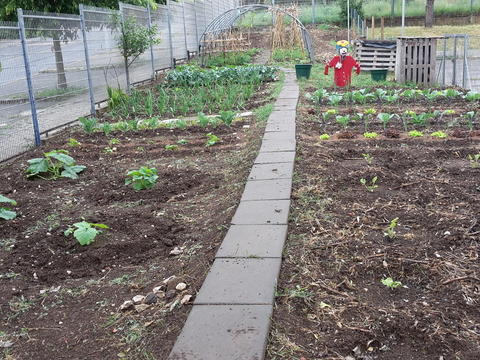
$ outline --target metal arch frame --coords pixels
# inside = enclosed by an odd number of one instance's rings
[[[301,30],[303,41],[308,52],[311,63],[313,64],[315,60],[312,41],[310,36],[307,30],[300,20],[287,11],[275,6],[263,5],[258,4],[256,5],[247,5],[228,10],[213,20],[206,28],[200,38],[199,45],[200,43],[200,50],[207,34],[219,34],[224,31],[230,29],[238,18],[248,12],[261,9],[269,10],[270,9],[274,9],[283,13],[291,17],[297,24]]]

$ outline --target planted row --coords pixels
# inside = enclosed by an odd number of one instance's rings
[[[390,122],[398,118],[406,132],[410,126],[414,127],[418,126],[428,128],[432,123],[438,125],[445,116],[449,121],[445,127],[450,128],[461,125],[467,126],[471,132],[478,119],[478,113],[474,111],[470,111],[457,117],[454,110],[449,110],[441,111],[435,110],[427,113],[423,112],[418,114],[410,110],[405,111],[403,114],[379,113],[377,114],[374,108],[364,110],[364,113],[359,113],[349,114],[340,115],[336,109],[331,109],[321,114],[321,122],[324,126],[331,123],[332,118],[341,126],[346,129],[352,121],[358,122],[362,122],[367,132],[372,121],[376,119],[380,121],[385,129]]]
[[[367,88],[351,91],[343,93],[334,92],[330,93],[325,89],[318,89],[313,94],[305,93],[306,98],[313,102],[318,112],[319,106],[323,103],[330,105],[337,106],[341,103],[349,105],[354,103],[365,104],[375,102],[391,104],[399,103],[404,99],[409,101],[414,100],[424,99],[428,101],[433,101],[439,99],[451,100],[460,98],[472,102],[476,101],[480,99],[480,94],[472,89],[466,93],[453,89],[439,90],[426,89],[422,90],[416,89],[387,89],[379,88],[374,90]]]
[[[80,117],[79,120],[83,129],[90,135],[95,131],[102,131],[108,136],[114,131],[126,132],[131,130],[136,131],[144,129],[151,129],[153,130],[160,127],[166,127],[170,129],[176,128],[185,129],[190,124],[198,124],[204,129],[210,126],[216,128],[220,122],[230,127],[235,118],[238,116],[238,113],[233,111],[221,111],[219,115],[215,116],[207,116],[200,112],[198,115],[196,120],[177,119],[165,122],[160,120],[158,116],[154,116],[143,120],[136,118],[132,120],[121,121],[116,123],[104,122],[99,124],[97,118],[90,118]]]

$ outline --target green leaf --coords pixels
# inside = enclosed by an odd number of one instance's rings
[[[77,179],[78,177],[77,173],[81,172],[82,171],[86,168],[86,166],[76,165],[74,166],[69,166],[65,167],[63,171],[61,172],[61,176],[66,177],[68,177],[73,179]]]
[[[53,151],[49,153],[44,154],[47,156],[55,159],[67,165],[71,165],[74,163],[74,159],[68,155],[64,154],[66,153],[61,153]]]
[[[9,208],[0,208],[0,218],[2,218],[5,220],[10,220],[15,218],[16,216],[16,212],[12,211],[11,212]]]
[[[48,161],[44,158],[34,158],[36,159],[31,159],[27,161],[30,165],[26,172],[31,174],[27,175],[28,177],[33,176],[39,173],[47,172],[48,170]]]
[[[17,205],[17,202],[14,200],[8,198],[0,194],[0,202],[8,202],[14,204],[12,205]]]
[[[86,228],[85,227],[81,227],[74,231],[74,235],[75,237],[82,246],[84,245],[88,245],[92,243],[93,243],[94,239],[98,233],[98,230],[95,229],[90,227]]]

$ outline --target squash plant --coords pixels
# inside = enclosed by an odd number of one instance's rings
[[[45,153],[44,152],[45,158],[38,158],[27,160],[30,165],[26,172],[28,177],[37,176],[46,180],[54,180],[60,177],[68,177],[74,179],[78,179],[78,174],[86,168],[86,166],[80,165],[74,165],[74,159],[68,155],[68,151],[60,149],[62,150],[55,150]],[[44,174],[46,175],[39,175]]]
[[[74,236],[82,246],[84,245],[88,245],[94,242],[95,236],[103,231],[95,229],[95,227],[106,229],[110,228],[106,225],[102,224],[87,223],[89,222],[81,221],[83,222],[76,223],[71,226],[78,228],[75,230],[72,228],[67,229],[63,235],[68,236],[72,231]]]
[[[10,220],[15,218],[16,216],[16,212],[10,210],[12,209],[5,207],[0,207],[0,218],[4,219],[5,220]],[[16,206],[17,202],[4,196],[0,194],[0,203],[10,203]]]
[[[128,176],[132,177],[125,179],[125,186],[133,183],[133,187],[135,190],[139,190],[148,189],[154,187],[155,183],[158,178],[156,168],[149,168],[144,166],[138,170],[134,170],[127,173],[127,177]]]

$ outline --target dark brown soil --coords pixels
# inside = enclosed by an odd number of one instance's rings
[[[228,227],[242,193],[244,184],[260,144],[264,124],[250,117],[233,123],[231,129],[224,125],[205,129],[191,125],[186,130],[161,128],[114,134],[108,137],[98,131],[89,136],[82,130],[66,132],[1,169],[0,193],[17,201],[17,219],[9,221],[0,220],[0,301],[3,321],[0,326],[1,341],[14,344],[5,348],[5,358],[14,359],[116,359],[119,355],[133,359],[148,358],[165,359],[183,325],[192,303]],[[66,148],[77,164],[87,166],[77,180],[62,178],[54,181],[26,178],[27,159],[42,157],[44,152]],[[119,311],[119,306],[136,295],[146,295],[173,275],[188,285],[186,290],[175,292],[139,314],[136,310]],[[82,221],[109,225],[89,246],[81,246],[72,235],[65,236],[64,232],[73,224]],[[137,191],[125,183],[126,173],[142,166],[156,168],[159,177],[154,188]],[[221,140],[213,146],[206,147],[207,132],[212,132]],[[177,144],[182,138],[189,142],[175,150],[166,150],[165,145]],[[68,147],[70,137],[76,139],[81,145]],[[192,295],[191,300],[182,306],[179,302],[187,295]],[[178,256],[169,254],[176,247],[182,251]],[[120,140],[116,146],[109,143],[112,138]],[[170,290],[164,285],[158,296]],[[107,147],[114,149],[112,153],[104,153]]]
[[[480,166],[476,167],[468,158],[480,153],[480,125],[477,121],[472,131],[468,130],[459,115],[469,111],[478,111],[478,104],[461,100],[428,102],[420,100],[408,101],[404,99],[393,105],[376,102],[361,106],[353,104],[334,107],[323,100],[318,113],[302,92],[297,113],[297,153],[288,238],[284,254],[267,354],[267,359],[347,359],[352,360],[389,359],[480,359],[479,255],[480,237]],[[324,122],[322,114],[333,108],[341,115],[364,113],[369,107],[381,112],[402,114],[407,110],[418,112],[454,110],[460,125],[449,125],[449,117],[429,121],[426,127],[408,125],[408,131],[415,129],[426,134],[420,138],[409,137],[399,118],[388,124],[389,134],[398,134],[399,138],[388,138],[383,135],[384,127],[374,114],[367,131],[381,134],[375,139],[364,139],[365,125],[359,121],[352,121],[345,130],[334,118]],[[450,135],[445,139],[433,138],[430,133],[441,130]],[[398,217],[392,236],[385,235],[390,224]],[[389,278],[396,283],[392,288],[381,283]],[[330,140],[320,140],[320,134],[330,134]],[[326,89],[341,92],[352,89]],[[317,89],[313,87],[304,90],[312,92]]]

